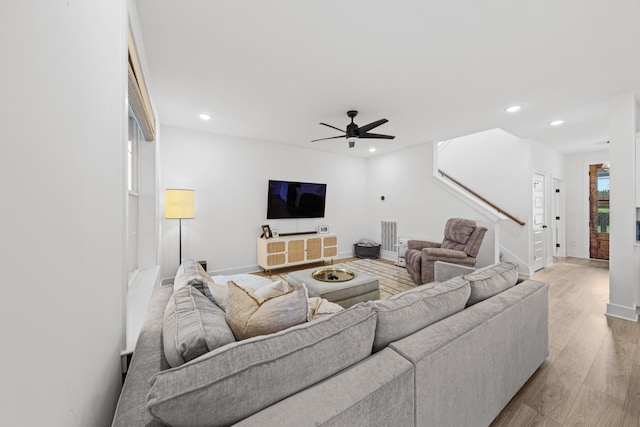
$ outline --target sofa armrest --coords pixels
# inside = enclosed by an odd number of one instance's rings
[[[549,354],[548,292],[549,286],[545,283],[529,280],[521,283],[427,327],[390,345],[391,348],[414,363],[416,387],[416,426],[439,425],[467,426],[474,425],[489,425]]]
[[[436,261],[434,264],[434,280],[437,282],[443,282],[451,279],[455,277],[467,274],[474,272],[477,268],[450,263],[442,261]]]
[[[386,348],[343,371],[321,382],[256,413],[233,425],[238,427],[265,426],[292,427],[345,425],[352,426],[391,425],[414,426],[414,373],[412,364],[392,350]]]
[[[439,248],[441,245],[441,243],[421,240],[408,240],[407,243],[407,247],[408,249],[412,249],[421,250],[425,248]]]

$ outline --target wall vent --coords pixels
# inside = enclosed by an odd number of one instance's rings
[[[396,249],[395,245],[397,241],[397,223],[394,221],[381,221],[381,250],[396,252]]]

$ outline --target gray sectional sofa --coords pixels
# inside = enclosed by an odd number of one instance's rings
[[[548,284],[527,279],[517,284],[517,266],[503,263],[477,270],[438,262],[434,283],[420,286],[382,301],[370,301],[278,332],[229,343],[174,368],[170,367],[164,354],[162,325],[166,307],[175,290],[168,284],[154,290],[114,417],[113,426],[279,426],[488,426],[548,355]]]

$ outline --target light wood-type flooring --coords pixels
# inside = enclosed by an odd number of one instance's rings
[[[583,426],[640,427],[640,323],[605,316],[609,287],[608,262],[576,258],[556,258],[554,264],[535,273],[530,279],[544,281],[550,284],[549,307],[550,341],[550,355],[494,421],[491,427],[516,426]],[[385,286],[383,298],[394,292]],[[356,258],[336,260],[340,262],[352,261]],[[309,268],[309,265],[288,270]],[[387,263],[391,261],[378,260]]]
[[[608,262],[575,258],[558,258],[553,265],[537,272],[530,278],[550,283],[549,315],[550,331],[550,355],[492,424],[492,426],[640,426],[640,324],[611,317],[605,315],[608,293],[609,278]]]

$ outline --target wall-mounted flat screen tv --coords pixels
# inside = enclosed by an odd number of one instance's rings
[[[267,219],[319,218],[324,218],[325,212],[326,184],[287,181],[269,180],[268,189],[268,196]]]

